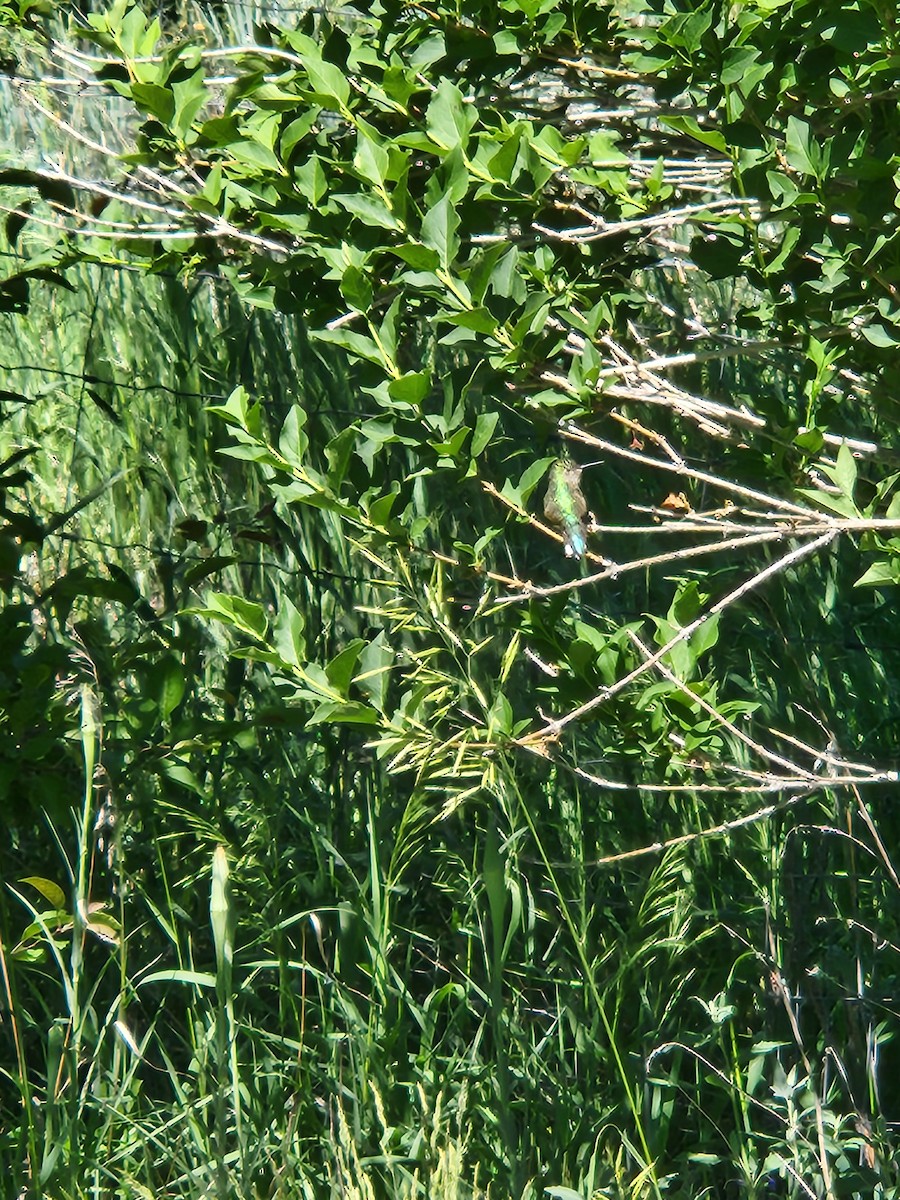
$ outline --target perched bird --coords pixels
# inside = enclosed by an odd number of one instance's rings
[[[547,491],[544,502],[544,513],[547,520],[559,528],[564,535],[566,556],[581,559],[586,550],[586,530],[584,519],[587,513],[587,505],[580,486],[582,468],[566,455],[555,460],[550,468]]]

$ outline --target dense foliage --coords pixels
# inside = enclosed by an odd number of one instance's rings
[[[889,373],[900,339],[898,17],[889,3],[504,0],[500,5],[362,3],[332,8],[154,10],[120,0],[96,11],[29,3],[0,5],[4,70],[2,441],[0,749],[0,1166],[23,1194],[52,1197],[495,1197],[900,1195],[892,1132],[900,1115],[895,1039],[899,879],[892,863],[900,708],[894,586],[900,579],[897,407]],[[544,493],[570,456],[581,465],[588,549],[580,560]]]

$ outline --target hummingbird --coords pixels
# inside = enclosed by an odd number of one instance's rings
[[[586,550],[586,530],[584,519],[587,513],[587,506],[580,484],[582,467],[574,462],[567,454],[554,461],[550,468],[544,504],[544,514],[548,521],[559,528],[565,537],[565,556],[581,559]]]

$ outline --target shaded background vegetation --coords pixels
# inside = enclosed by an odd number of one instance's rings
[[[662,665],[577,722],[527,743],[527,735],[595,698],[642,661],[628,631],[655,647],[786,550],[753,546],[608,576],[585,588],[501,603],[512,592],[578,580],[578,568],[524,513],[540,514],[541,480],[569,424],[644,460],[580,446],[584,490],[601,526],[591,550],[619,565],[692,543],[662,502],[684,485],[691,514],[720,512],[723,492],[696,472],[768,494],[862,522],[889,515],[896,458],[894,350],[893,13],[873,5],[747,5],[740,19],[715,7],[548,5],[466,11],[164,11],[158,48],[139,10],[99,10],[93,27],[118,99],[65,52],[92,53],[85,13],[6,8],[2,406],[0,896],[0,1162],[16,1193],[58,1196],[500,1196],[895,1195],[897,883],[888,852],[895,843],[898,654],[890,529],[849,532],[730,607]],[[699,697],[759,743],[792,758],[788,735],[834,756],[881,770],[880,782],[836,786],[779,774],[695,699]],[[252,43],[301,56],[281,74],[263,50],[232,55],[204,92],[186,58],[138,90],[134,62],[189,39],[212,48]],[[166,204],[170,238],[102,240],[104,218],[142,227],[132,196]],[[396,372],[341,332],[382,334],[398,293]],[[575,206],[623,226],[608,238],[553,237],[587,220]],[[426,134],[461,129],[470,114],[483,143],[436,147]],[[663,474],[657,436],[676,446],[695,478]],[[674,392],[731,406],[703,425]],[[855,479],[833,487],[841,438],[852,438]],[[403,231],[371,206],[379,188],[406,211]],[[167,106],[170,85],[199,100],[190,121]],[[353,97],[325,96],[331,67],[356,81]],[[636,366],[676,355],[647,393]],[[253,121],[275,114],[279,133],[264,155]],[[714,207],[655,227],[651,221],[698,200]],[[288,135],[289,121],[315,103],[320,123]],[[474,293],[481,272],[484,303],[459,308],[459,281]],[[377,100],[390,54],[394,106]],[[172,186],[161,190],[137,169],[150,163]],[[874,561],[878,587],[853,587]],[[96,143],[69,138],[49,111]],[[214,163],[229,184],[214,203]],[[301,27],[322,53],[289,39]]]

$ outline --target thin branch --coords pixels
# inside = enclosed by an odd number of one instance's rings
[[[545,597],[593,586],[608,580],[614,580],[627,573],[725,551],[798,537],[796,530],[770,530],[751,535],[688,547],[644,557],[621,564],[612,564],[600,572],[584,576],[555,585],[539,587],[526,583],[520,592],[496,597],[495,604],[502,605],[524,602],[537,597]],[[540,522],[534,521],[535,526],[544,530]],[[553,536],[560,540],[554,532],[550,531]]]
[[[608,222],[598,214],[586,214],[591,223],[586,227],[567,230],[557,230],[537,222],[532,222],[532,228],[541,235],[556,241],[579,242],[590,242],[642,229],[668,228],[692,220],[702,220],[703,216],[714,213],[718,216],[747,214],[752,217],[758,216],[760,209],[756,201],[738,198],[730,198],[705,204],[688,206],[660,214],[653,214],[646,217],[614,222]],[[558,207],[571,210],[574,206],[559,205]]]
[[[673,473],[736,495],[740,495],[755,502],[773,506],[786,512],[805,517],[811,516],[814,510],[766,494],[703,471],[691,468],[682,458],[675,462],[666,462],[623,447],[585,432],[572,423],[568,423],[560,430],[563,435],[573,441],[612,453],[645,466]]]
[[[799,794],[766,806],[742,817],[704,828],[595,860],[584,862],[583,866],[595,868],[610,866],[655,854],[661,854],[676,846],[687,845],[700,840],[724,836],[753,824],[766,820],[779,813],[796,806],[810,795],[809,784],[803,784],[803,791]]]
[[[724,597],[694,621],[685,626],[659,650],[639,666],[609,687],[604,689],[591,699],[564,716],[547,722],[542,728],[517,739],[518,744],[526,745],[556,738],[563,728],[593,711],[645,674],[676,646],[686,640],[714,615],[723,611],[766,581],[829,545],[837,535],[837,530],[832,530],[822,536],[792,551],[756,574]]]
[[[693,690],[660,660],[654,664],[656,670],[683,693],[692,704],[697,706],[759,757],[809,781],[817,780],[816,773],[805,769],[798,764],[768,749],[740,729],[700,695]],[[627,629],[628,637],[648,662],[655,656],[633,629]]]

